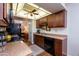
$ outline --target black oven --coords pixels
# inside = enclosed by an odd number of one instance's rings
[[[45,37],[44,42],[44,47],[45,51],[46,51],[51,54],[54,55],[55,55],[54,46],[54,39],[47,37]]]

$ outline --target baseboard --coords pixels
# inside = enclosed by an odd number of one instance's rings
[[[69,54],[68,54],[63,52],[63,56],[73,56]]]
[[[63,56],[68,56],[66,55],[68,54],[63,52]]]

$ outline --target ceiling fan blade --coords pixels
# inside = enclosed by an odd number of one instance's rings
[[[38,13],[34,13],[32,14],[39,15]]]
[[[32,12],[32,13],[37,11],[35,8]]]

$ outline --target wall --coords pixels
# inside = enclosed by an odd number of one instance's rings
[[[68,55],[78,56],[77,55],[79,56],[79,4],[72,3],[74,4],[66,4],[67,10],[68,8],[67,19],[67,24],[68,38],[68,47],[66,48],[68,48],[67,52],[68,50]]]

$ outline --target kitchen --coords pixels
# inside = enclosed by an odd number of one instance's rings
[[[36,23],[36,30],[38,31],[34,32],[34,40],[35,44],[36,44],[41,47],[41,48],[46,49],[45,46],[46,48],[45,44],[47,43],[49,45],[53,46],[54,45],[54,47],[48,49],[51,51],[47,51],[50,53],[56,55],[67,55],[67,30],[66,29],[67,25],[66,27],[67,21],[67,13],[66,15],[67,11],[63,8],[58,6],[62,6],[59,4],[60,5],[56,4],[48,3],[42,4],[44,3],[39,3],[36,5],[38,5],[46,9],[47,10],[51,11],[53,14],[51,14],[45,17],[43,17],[35,21]],[[54,40],[51,42],[49,41]],[[47,42],[44,41],[48,40],[47,41]],[[54,44],[52,44],[53,42]],[[54,53],[53,51],[54,49]]]
[[[21,25],[21,34],[24,39],[23,41],[26,43],[28,41],[30,41],[31,45],[35,45],[34,44],[36,45],[50,54],[56,56],[64,56],[62,55],[66,56],[67,54],[67,31],[66,29],[67,25],[66,27],[67,23],[67,11],[63,6],[61,3],[33,3],[35,4],[31,3],[32,4],[28,3],[21,4],[19,3],[14,3],[13,6],[13,19],[15,19],[14,22],[16,23],[20,23]],[[9,6],[8,4],[7,12],[3,7],[2,11],[3,9],[5,10],[3,14],[2,12],[1,15],[3,20],[3,17],[5,20],[2,21],[6,22],[6,19],[7,20],[10,21],[7,19],[6,18],[7,14],[9,15],[8,10]],[[1,27],[3,25],[2,23]],[[2,16],[4,15],[4,17]],[[6,23],[4,23],[6,24],[8,23]],[[6,8],[6,5],[5,6]],[[21,7],[23,8],[20,8]]]
[[[53,51],[53,49],[48,53],[52,52],[51,54],[54,53],[54,55],[67,55],[67,30],[66,29],[67,25],[66,27],[67,21],[67,16],[66,18],[67,14],[66,15],[67,12],[63,6],[62,7],[58,7],[62,5],[61,4],[57,4],[47,3],[36,3],[36,5],[40,6],[46,9],[46,10],[50,10],[53,14],[47,15],[49,16],[41,17],[41,18],[34,21],[33,22],[33,26],[32,24],[33,28],[33,31],[32,29],[33,35],[32,43],[34,44],[34,43],[45,50],[44,47],[46,47],[45,44],[46,39],[47,39],[51,40],[52,38],[52,40],[55,39],[56,39],[53,45],[52,43],[51,46],[55,45],[54,46],[53,48],[55,49],[53,53],[52,51]],[[58,8],[59,9],[56,8],[57,6]],[[51,49],[50,47],[49,51]],[[49,40],[48,42],[50,42]],[[60,40],[57,40],[58,39]]]

